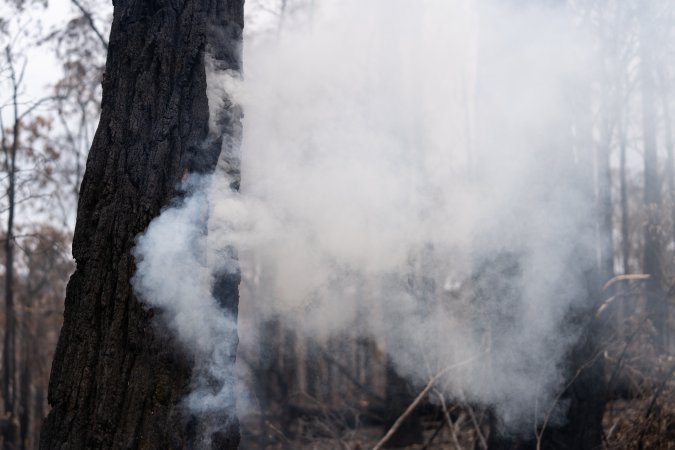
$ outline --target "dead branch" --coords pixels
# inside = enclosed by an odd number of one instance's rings
[[[453,369],[473,362],[476,358],[472,358],[467,360],[447,367],[442,370],[432,377],[425,387],[417,396],[400,417],[395,422],[387,432],[373,448],[373,450],[380,450],[391,438],[429,392],[440,378],[449,371]]]
[[[651,275],[647,274],[625,274],[619,275],[614,277],[608,281],[603,285],[602,291],[606,291],[609,287],[618,282],[623,281],[642,281],[650,279]]]
[[[108,50],[108,43],[96,26],[93,17],[91,13],[85,9],[83,5],[77,0],[72,0],[73,4],[78,8],[83,15],[87,21],[90,27],[99,40],[106,51]]]

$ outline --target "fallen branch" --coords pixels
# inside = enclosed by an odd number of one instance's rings
[[[479,423],[474,412],[473,407],[469,406],[468,405],[468,409],[471,420],[482,447],[483,450],[488,450],[488,446],[487,441],[482,431]]]
[[[601,291],[606,291],[610,286],[618,282],[623,281],[642,281],[650,279],[651,276],[648,274],[626,274],[622,275],[619,275],[612,278],[606,282]]]
[[[446,423],[446,419],[444,418],[437,427],[432,435],[427,441],[421,450],[428,450],[433,442],[445,425]]]
[[[442,393],[436,390],[434,390],[441,404],[442,410],[445,417],[445,423],[447,423],[452,439],[458,449],[462,449],[458,439],[456,431],[456,424],[453,422],[446,404],[444,397]]]
[[[449,366],[445,368],[432,377],[425,387],[417,396],[404,412],[395,422],[387,432],[373,448],[373,450],[380,450],[391,438],[424,398],[431,390],[436,382],[447,372],[455,368],[468,364],[478,358],[471,358],[471,359]]]

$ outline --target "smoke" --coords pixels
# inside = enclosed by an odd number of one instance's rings
[[[232,376],[230,346],[226,344],[236,336],[236,320],[225,312],[214,297],[213,290],[215,267],[222,267],[213,261],[214,255],[208,249],[207,233],[208,201],[204,191],[209,178],[194,176],[185,183],[186,197],[165,211],[150,224],[145,234],[138,237],[134,253],[137,263],[137,273],[131,281],[146,303],[160,311],[162,320],[180,337],[180,341],[194,355],[197,375],[193,381],[193,389],[185,405],[194,413],[205,413],[235,406],[227,388]]]
[[[308,23],[288,21],[278,39],[245,45],[245,82],[228,76],[209,78],[223,88],[244,110],[240,192],[233,191],[225,169],[199,182],[194,194],[158,217],[138,241],[136,287],[147,303],[160,308],[185,345],[198,351],[210,371],[220,371],[219,347],[234,325],[220,310],[210,293],[215,267],[241,268],[245,281],[260,288],[247,290],[246,307],[268,318],[279,318],[298,332],[319,342],[344,334],[370,338],[382,346],[400,374],[420,386],[446,367],[452,367],[440,382],[448,397],[491,406],[509,430],[517,432],[540,420],[560,391],[567,372],[563,362],[580,329],[569,322],[570,313],[588,301],[587,275],[593,266],[592,186],[588,186],[591,149],[575,112],[587,99],[571,96],[593,76],[588,42],[566,9],[554,6],[531,8],[508,6],[508,2],[380,0],[320,2]],[[220,399],[193,394],[189,404],[207,407]],[[208,242],[193,237],[201,234],[208,214]],[[240,259],[232,258],[227,248],[237,248]],[[202,259],[212,253],[218,263]]]

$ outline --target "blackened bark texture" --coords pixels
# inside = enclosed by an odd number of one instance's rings
[[[114,14],[103,86],[102,115],[89,155],[81,189],[73,248],[77,267],[67,287],[63,325],[52,368],[48,398],[52,408],[42,427],[41,449],[164,449],[193,448],[187,418],[182,415],[181,402],[190,382],[192,359],[155,320],[153,311],[145,308],[134,294],[130,281],[136,267],[131,253],[135,239],[177,194],[177,186],[186,168],[207,172],[215,169],[223,136],[209,129],[209,110],[206,91],[205,51],[211,54],[221,69],[240,69],[240,43],[243,24],[243,0],[115,0]],[[238,448],[238,430],[220,442],[223,449]],[[227,291],[236,296],[236,280],[231,280]]]

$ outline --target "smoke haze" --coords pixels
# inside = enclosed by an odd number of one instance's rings
[[[210,92],[227,92],[244,110],[240,192],[233,192],[224,169],[199,182],[181,206],[167,209],[138,241],[136,289],[147,303],[164,309],[166,321],[215,374],[219,371],[218,347],[231,331],[232,321],[221,313],[210,292],[215,268],[241,269],[245,284],[258,286],[242,294],[242,307],[268,318],[277,317],[301,334],[320,342],[345,333],[370,338],[383,348],[400,374],[419,387],[444,368],[453,366],[439,383],[449,398],[491,406],[510,431],[519,431],[542,417],[561,390],[566,374],[565,356],[581,331],[568,320],[573,311],[588,301],[589,275],[594,265],[593,185],[587,186],[592,162],[588,124],[578,120],[589,99],[571,95],[590,82],[593,72],[590,41],[576,27],[566,8],[553,6],[534,8],[508,6],[509,2],[370,0],[320,2],[308,22],[288,20],[278,38],[245,45],[244,82],[223,73],[209,76]],[[198,409],[222,399],[193,395],[188,402]],[[200,221],[208,214],[208,239]],[[239,263],[224,250],[237,248]]]

